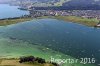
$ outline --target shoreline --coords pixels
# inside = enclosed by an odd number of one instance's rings
[[[16,58],[10,58],[10,59],[0,59],[0,66],[56,66],[53,63],[47,62],[45,61],[45,59],[39,58],[38,61],[27,61],[28,60],[28,57],[27,58],[22,58],[25,59],[25,60],[22,61],[25,61],[25,62],[20,63],[21,59],[19,58],[16,59]],[[39,59],[41,60],[41,63],[39,62]],[[57,63],[55,63],[56,65],[59,65]],[[43,60],[44,62],[42,63]],[[30,59],[30,58],[29,59]],[[25,60],[26,60],[26,61]]]
[[[42,16],[40,17],[33,18],[31,17],[20,17],[8,18],[0,19],[0,26],[4,26],[18,23],[32,20],[33,19],[39,19],[50,18],[54,19],[63,20],[67,22],[69,21],[70,22],[84,25],[89,27],[93,27],[97,28],[95,27],[99,28],[98,23],[99,25],[99,20],[95,19],[96,18],[91,18],[91,19],[79,17],[73,16]]]
[[[67,21],[74,23],[80,24],[90,27],[96,27],[99,22],[100,21],[94,18],[91,19],[79,17],[73,16],[55,16],[54,18],[59,20],[63,20],[69,22]]]
[[[84,26],[92,27],[97,28],[95,27],[99,28],[100,26],[98,26],[99,20],[95,19],[96,18],[91,18],[91,19],[79,17],[73,16],[44,16],[42,17],[38,17],[41,19],[45,18],[49,18],[61,20],[68,22],[79,24],[86,25]]]
[[[34,18],[28,17],[15,17],[13,18],[8,18],[0,19],[0,26],[4,26],[14,24],[22,22],[29,21],[33,19]]]

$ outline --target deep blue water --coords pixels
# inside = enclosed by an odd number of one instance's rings
[[[0,19],[5,18],[14,17],[18,17],[24,15],[29,14],[29,12],[20,10],[19,11],[18,6],[11,6],[7,4],[0,4]]]

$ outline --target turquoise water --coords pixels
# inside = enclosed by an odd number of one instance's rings
[[[96,59],[96,63],[99,64],[100,60],[100,34],[100,29],[89,27],[78,24],[63,21],[54,19],[36,19],[31,21],[15,24],[14,24],[6,26],[0,26],[0,57],[11,57],[16,56],[29,55],[27,54],[32,55],[39,56],[44,58],[47,57],[47,60],[49,56],[53,55],[53,56],[58,53],[61,53],[62,56],[68,55],[75,58],[83,58],[87,57],[90,58],[94,58]],[[17,16],[20,16],[29,12],[26,12],[18,10],[16,6],[2,5],[5,7],[0,6],[0,18],[5,18]],[[53,50],[43,51],[45,50],[49,49],[48,48]],[[78,66],[85,66],[83,65],[75,65]],[[67,66],[73,66],[71,64]],[[57,51],[56,52],[56,53],[53,52]],[[47,53],[47,54],[44,53],[48,52]],[[6,7],[5,9],[3,8]],[[46,48],[48,49],[43,49]],[[41,48],[42,47],[44,48]]]
[[[99,46],[100,42],[100,34],[99,36],[100,32],[100,29],[92,28],[77,24],[71,23],[66,22],[54,19],[41,19],[37,20],[33,20],[28,22],[15,24],[13,25],[9,25],[5,27],[0,29],[1,33],[2,36],[4,37],[8,37],[13,40],[17,39],[20,40],[29,42],[31,44],[35,45],[44,46],[65,54],[69,55],[73,57],[80,58],[88,57],[89,58],[96,58],[97,62],[96,60],[97,64],[100,60],[100,44]]]
[[[49,48],[48,48],[41,46],[37,45],[33,45],[29,43],[24,41],[24,42],[21,40],[19,40],[15,39],[17,40],[12,40],[6,37],[6,38],[0,36],[0,58],[18,58],[22,56],[28,56],[32,55],[36,57],[40,57],[45,59],[47,59],[45,60],[50,62],[51,61],[51,57],[55,58],[56,59],[74,59],[74,60],[76,59],[68,55],[63,54],[59,52],[57,52],[53,50],[52,50]],[[69,63],[69,62],[62,64],[63,63],[55,62],[58,63],[62,66],[96,66],[92,64],[83,64],[79,62],[81,61],[76,62],[78,63]]]
[[[28,14],[30,13],[26,11],[22,11],[18,9],[18,6],[10,6],[7,4],[0,4],[0,19],[5,18],[13,17],[17,17]]]

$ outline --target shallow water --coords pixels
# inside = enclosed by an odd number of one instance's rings
[[[0,37],[0,58],[18,58],[22,56],[31,56],[32,55],[36,57],[40,57],[46,59],[46,61],[51,61],[51,57],[59,59],[76,59],[70,56],[66,55],[65,55],[59,52],[57,52],[53,50],[52,50],[49,48],[48,48],[41,46],[37,45],[33,45],[28,42],[23,41],[25,42],[21,41],[23,40],[19,40],[15,39],[17,40],[12,40],[6,37],[7,38],[5,38],[1,36]],[[61,65],[64,66],[96,66],[91,64],[85,64],[87,65],[82,64],[79,62],[71,64],[69,62]]]
[[[100,60],[100,44],[99,46],[100,42],[99,40],[100,38],[100,29],[92,28],[77,24],[73,23],[66,22],[54,19],[37,19],[39,20],[34,20],[22,23],[15,24],[6,26],[2,26],[0,29],[1,34],[0,35],[5,38],[8,38],[12,40],[21,40],[21,41],[30,43],[31,45],[35,45],[47,47],[58,52],[60,52],[66,55],[69,55],[76,58],[82,58],[86,57],[91,58],[96,58],[97,61],[96,62],[97,64]]]

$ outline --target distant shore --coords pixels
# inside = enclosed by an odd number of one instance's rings
[[[71,16],[40,16],[42,17],[33,18],[29,17],[15,18],[10,18],[6,19],[8,18],[2,19],[0,19],[0,26],[11,25],[9,24],[14,24],[22,22],[29,21],[33,19],[38,19],[51,18],[61,20],[63,20],[67,22],[71,22],[85,25],[91,27],[96,27],[98,24],[99,22],[100,21],[94,18],[92,18],[90,19],[81,17]]]
[[[61,20],[65,20],[63,21],[69,22],[81,24],[91,27],[96,27],[99,22],[100,21],[94,18],[92,18],[90,19],[81,17],[71,16],[44,16],[39,18],[51,18]]]
[[[70,22],[82,24],[88,26],[92,27],[96,26],[99,22],[100,21],[94,18],[91,19],[79,17],[73,16],[57,16],[54,18],[66,21],[70,21]]]

